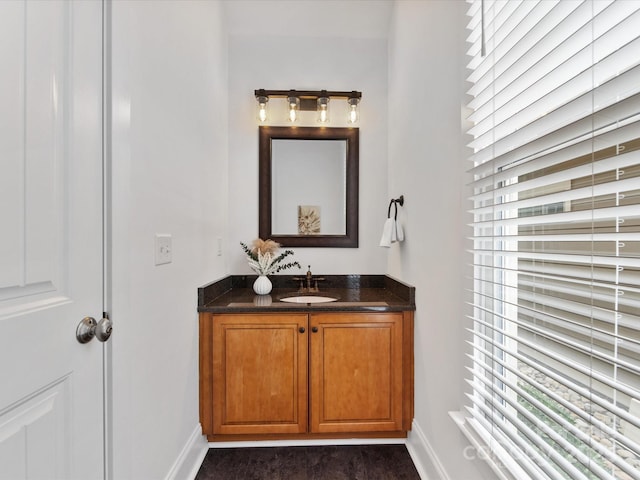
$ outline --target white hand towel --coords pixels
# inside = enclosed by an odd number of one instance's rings
[[[399,221],[395,221],[396,233],[396,238],[398,242],[400,242],[404,241],[404,233],[403,228]]]
[[[387,247],[387,248],[391,246],[392,238],[393,233],[395,230],[394,220],[388,217],[384,224],[383,230],[379,246],[382,247]]]
[[[397,242],[397,222],[394,218],[392,225],[391,243],[393,243]]]

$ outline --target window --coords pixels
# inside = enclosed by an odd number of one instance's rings
[[[473,286],[469,311],[471,328],[468,423],[497,460],[493,465],[503,477],[546,479],[640,479],[640,2],[633,0],[603,1],[469,0],[469,68],[472,148]]]

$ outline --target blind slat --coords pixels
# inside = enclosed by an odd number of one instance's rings
[[[546,261],[552,262],[576,264],[605,266],[616,267],[621,266],[635,268],[640,268],[640,259],[636,258],[614,257],[598,256],[594,255],[564,254],[553,254],[538,252],[507,251],[503,250],[499,251],[477,249],[470,251],[477,255],[492,256],[496,258],[507,258]]]

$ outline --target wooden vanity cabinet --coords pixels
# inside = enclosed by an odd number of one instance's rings
[[[325,438],[359,435],[366,436],[405,436],[410,427],[413,416],[413,312],[391,312],[375,313],[356,312],[346,313],[200,314],[200,414],[203,431],[211,440],[249,436],[253,438],[288,438],[321,436]]]

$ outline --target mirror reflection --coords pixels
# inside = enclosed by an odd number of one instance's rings
[[[272,233],[278,235],[318,235],[322,234],[341,235],[346,234],[346,140],[310,140],[278,139],[272,141]]]

